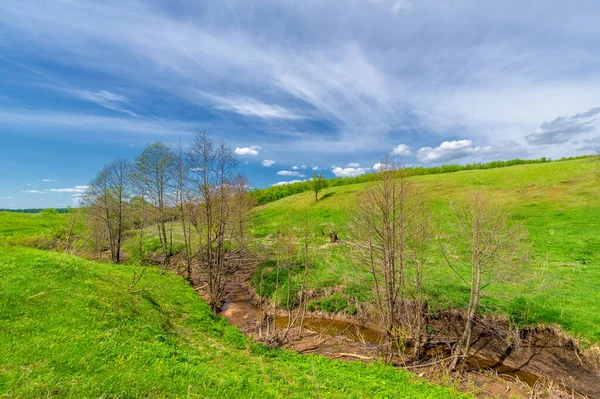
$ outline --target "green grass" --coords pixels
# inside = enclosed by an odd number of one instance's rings
[[[474,192],[481,191],[512,213],[512,220],[525,223],[533,252],[532,262],[525,266],[519,283],[508,285],[499,284],[490,288],[490,296],[483,301],[487,311],[511,314],[520,323],[557,323],[577,337],[600,343],[600,179],[598,162],[589,158],[567,161],[515,166],[498,169],[468,171],[410,178],[428,195],[435,217],[436,226],[445,230],[450,216],[450,202],[462,200]],[[316,223],[312,238],[312,270],[310,280],[311,288],[342,286],[345,294],[350,293],[360,300],[368,300],[371,292],[371,279],[368,272],[352,256],[353,250],[351,245],[326,246],[328,239],[320,233],[320,227],[334,226],[341,240],[350,240],[348,221],[356,203],[356,199],[365,188],[365,183],[325,189],[319,202],[314,202],[314,193],[299,194],[256,208],[252,221],[254,235],[261,239],[277,233],[282,222],[300,226],[299,220],[306,212]],[[434,249],[426,278],[426,290],[433,305],[443,308],[463,306],[468,298],[468,293],[453,277],[440,258],[438,251]]]
[[[66,255],[0,244],[0,397],[23,398],[49,397],[90,398],[164,398],[168,397],[213,398],[236,398],[315,397],[352,398],[372,397],[437,398],[458,397],[457,392],[425,383],[408,373],[378,363],[370,365],[354,362],[345,363],[314,355],[304,356],[281,350],[270,350],[247,339],[223,319],[214,315],[210,309],[180,277],[151,268],[141,284],[153,288],[149,291],[133,294],[126,292],[134,271],[141,271],[137,266],[115,265],[89,261]],[[37,227],[37,219],[23,218],[23,224],[31,222]],[[0,222],[3,232],[12,229]]]
[[[16,236],[20,237],[31,236],[38,234],[51,228],[55,221],[65,217],[62,215],[57,215],[53,217],[47,217],[42,213],[30,213],[0,212],[0,237],[7,237]]]

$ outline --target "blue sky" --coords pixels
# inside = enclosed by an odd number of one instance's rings
[[[239,153],[240,169],[255,187],[308,178],[315,167],[329,177],[367,174],[382,155],[394,153],[407,165],[432,165],[547,156],[552,158],[593,153],[600,147],[597,118],[600,113],[600,6],[597,2],[389,0],[289,1],[280,0],[166,1],[6,1],[0,2],[0,207],[40,207],[72,205],[96,171],[119,155],[133,159],[146,143],[159,139],[172,144],[189,141],[194,132],[205,129],[229,143]]]

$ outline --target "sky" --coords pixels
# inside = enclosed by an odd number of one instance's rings
[[[158,140],[174,145],[189,142],[197,131],[205,131],[229,144],[238,153],[239,169],[255,188],[310,178],[314,170],[328,177],[367,174],[384,155],[395,155],[406,165],[463,164],[501,159],[575,156],[594,153],[600,146],[600,23],[600,3],[595,1],[377,0],[232,0],[212,1],[190,0],[151,1],[7,0],[0,2],[0,208],[50,207],[73,206],[95,173],[118,156],[133,160],[146,144]]]

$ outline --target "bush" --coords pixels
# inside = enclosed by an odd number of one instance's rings
[[[320,310],[325,312],[332,313],[344,312],[352,315],[356,314],[357,310],[354,304],[349,303],[348,299],[342,294],[338,292],[334,292],[331,296],[327,297],[323,297],[312,301],[308,304],[307,308],[311,311]]]

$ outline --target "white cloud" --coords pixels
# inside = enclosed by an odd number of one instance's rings
[[[52,182],[54,182],[57,180],[49,179],[42,179],[42,182],[48,183]]]
[[[48,189],[45,189],[44,192],[63,193],[84,193],[87,188],[88,190],[89,186],[84,185],[80,185],[82,186],[76,186],[69,188]]]
[[[303,165],[300,166],[301,169],[307,169],[307,166],[303,164]]]
[[[34,194],[44,194],[44,192],[39,190],[24,190],[24,192]]]
[[[306,181],[304,180],[294,180],[290,181],[282,181],[272,184],[272,186],[279,186],[296,183]]]
[[[275,162],[274,160],[270,160],[266,159],[261,162],[263,167],[270,167],[275,164]]]
[[[375,172],[379,172],[385,169],[387,169],[390,165],[379,162],[378,162],[374,164],[372,168]]]
[[[292,176],[301,177],[305,177],[305,175],[300,172],[296,171],[295,171],[282,170],[277,172],[277,175],[286,176]]]
[[[357,168],[360,167],[360,164],[356,162],[351,162],[347,164],[347,167],[353,168]]]
[[[248,147],[236,147],[235,151],[235,154],[240,155],[248,155],[255,156],[259,155],[259,153],[260,147],[255,145],[254,146]]]
[[[314,166],[313,165],[312,170],[315,171],[319,170],[319,167],[318,166]]]
[[[368,172],[368,169],[364,168],[352,167],[340,168],[342,167],[333,167],[332,169],[332,173],[337,177],[355,177],[364,174]]]
[[[293,166],[292,167],[293,170],[298,170],[299,168],[299,167],[295,165]]]
[[[399,144],[398,146],[394,147],[394,149],[392,151],[392,155],[404,156],[408,156],[412,155],[412,153],[410,149],[407,145],[403,144]]]
[[[439,163],[443,163],[472,156],[484,160],[498,160],[513,157],[519,157],[528,155],[528,151],[520,144],[514,141],[503,141],[487,146],[473,146],[472,140],[457,140],[455,141],[445,141],[435,148],[429,147],[424,147],[418,150],[417,158],[424,162]]]
[[[445,141],[435,148],[429,147],[424,147],[419,150],[417,156],[418,159],[425,162],[440,163],[446,162],[466,157],[473,154],[472,140],[457,140],[455,141]]]

